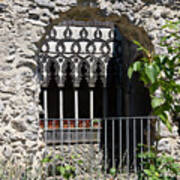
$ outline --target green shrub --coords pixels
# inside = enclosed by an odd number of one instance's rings
[[[139,154],[138,157],[143,159],[142,166],[143,164],[143,170],[140,171],[138,175],[138,180],[176,180],[178,175],[180,175],[180,164],[174,162],[176,161],[170,156],[164,154],[160,155],[153,149],[150,150],[152,151],[149,151]]]
[[[68,157],[67,158],[65,163],[65,158],[63,156],[59,155],[53,156],[49,155],[45,157],[41,162],[47,166],[48,172],[47,176],[50,176],[59,175],[65,179],[69,179],[74,178],[77,176],[76,165],[82,165],[83,163],[82,159],[81,161],[79,155],[72,155]],[[68,164],[67,162],[68,160]]]
[[[168,118],[168,113],[173,117],[177,117],[180,110],[180,103],[178,97],[180,90],[180,84],[176,81],[180,74],[180,36],[179,31],[180,25],[180,21],[176,22],[170,22],[162,28],[169,31],[169,35],[162,38],[160,45],[167,50],[167,54],[160,54],[162,55],[152,53],[142,46],[139,42],[135,41],[133,42],[138,46],[138,50],[143,52],[144,57],[139,60],[135,62],[130,66],[128,70],[128,75],[131,79],[133,72],[138,72],[140,76],[140,79],[149,90],[149,92],[151,99],[151,105],[153,110],[153,114],[159,117],[163,123],[167,126],[169,130],[172,130],[170,122]],[[157,90],[159,95],[157,97]]]

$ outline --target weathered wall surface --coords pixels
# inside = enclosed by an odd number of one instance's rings
[[[38,76],[36,70],[37,64],[35,55],[38,50],[35,44],[42,37],[46,27],[52,19],[58,18],[61,13],[70,9],[71,7],[76,5],[76,0],[2,0],[0,3],[0,156],[4,159],[11,159],[15,158],[20,159],[29,156],[33,157],[35,159],[39,154],[39,152],[44,146],[38,124],[39,113],[40,109],[39,104],[39,96],[40,88]],[[130,22],[145,29],[153,43],[157,53],[164,53],[164,50],[158,45],[160,37],[161,37],[168,32],[161,30],[161,26],[165,24],[167,20],[177,20],[180,16],[180,2],[177,0],[161,0],[149,3],[139,0],[123,0],[120,2],[110,3],[109,1],[99,0],[99,7],[104,10],[107,14],[114,13],[120,16],[125,15],[129,18]],[[177,132],[177,127],[174,126],[172,134],[168,134],[164,127],[162,130],[162,136],[164,137],[160,142],[160,148],[174,155],[179,162],[180,160],[180,139]]]

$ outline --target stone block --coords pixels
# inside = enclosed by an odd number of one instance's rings
[[[12,128],[20,132],[23,132],[27,130],[27,126],[23,120],[12,120],[11,123]]]
[[[54,3],[52,1],[48,0],[35,0],[35,1],[37,4],[38,5],[41,7],[52,8],[54,8]]]
[[[10,158],[12,154],[12,150],[11,146],[7,145],[6,144],[3,148],[3,151],[2,152],[4,156],[8,159]]]

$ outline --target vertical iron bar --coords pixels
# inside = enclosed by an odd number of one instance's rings
[[[149,118],[147,118],[147,127],[148,125],[147,132],[147,140],[148,148],[148,152],[150,152],[151,139],[150,135],[151,136],[150,122],[152,120]]]
[[[126,146],[127,150],[127,156],[126,160],[127,170],[127,174],[129,178],[129,118],[127,118],[126,121],[126,142],[127,148]]]
[[[72,120],[68,119],[67,120],[67,134],[66,138],[67,136],[68,148],[68,152],[72,153],[71,152],[72,149],[71,148],[71,142],[72,140],[71,135],[70,122]],[[67,152],[66,151],[66,153],[67,153]]]
[[[94,94],[93,89],[90,89],[90,117],[91,123],[91,127],[93,127],[93,123],[94,113]]]
[[[47,141],[47,137],[48,123],[48,110],[47,97],[47,90],[44,90],[43,94],[44,98],[44,110],[45,114],[44,112],[45,121],[44,123],[45,129],[45,143]]]
[[[90,124],[90,128],[89,126],[90,130],[89,129],[90,133],[90,143],[91,147],[90,150],[91,148],[90,152],[91,150],[90,154],[91,152],[90,158],[91,156],[90,163],[90,172],[92,173],[93,166],[93,162],[92,159],[94,158],[94,154],[93,141],[93,126],[91,126],[93,124]],[[89,120],[94,121],[92,119]],[[88,121],[87,123],[89,123]]]
[[[137,156],[136,152],[137,148],[136,135],[136,119],[135,118],[131,120],[133,120],[133,134],[134,132],[133,137],[133,147],[134,155],[133,153],[134,159],[133,157],[134,161],[133,159],[134,165],[134,170],[136,174],[137,172],[137,157],[135,156]]]
[[[119,130],[119,154],[120,168],[120,173],[122,173],[122,120],[120,117]]]
[[[113,164],[113,168],[115,168],[115,129],[114,125],[115,127],[114,120],[113,118],[112,120],[112,158],[113,162],[112,160]]]
[[[105,174],[107,171],[107,118],[103,119],[105,120]]]
[[[98,119],[97,131],[98,131],[97,141],[99,144],[99,149],[100,147],[100,140],[101,126],[101,121],[102,120]]]
[[[97,144],[98,152],[101,152],[101,148],[100,143],[101,142],[100,139],[101,125],[100,119],[98,119],[97,132]],[[96,169],[98,170],[96,173],[97,175],[102,174],[101,168]],[[98,160],[99,162],[99,159]],[[101,163],[101,165],[102,165],[102,164]]]
[[[52,135],[53,135],[53,156],[54,156],[54,152],[55,152],[55,119],[52,119],[52,132],[54,133]],[[52,168],[53,168],[53,176],[55,177],[56,174],[56,172],[55,172],[55,167],[56,167],[56,165],[55,162],[53,162],[53,165],[52,165],[53,167]],[[55,161],[55,160],[54,161]]]
[[[79,104],[78,97],[79,99],[78,95],[79,97],[78,91],[79,90],[75,89],[75,94],[74,95],[75,101],[74,99],[75,105],[74,109],[75,107],[75,150],[77,154],[78,152],[78,126],[79,122],[78,124],[79,114]],[[75,165],[78,172],[79,167],[78,169],[78,164],[76,163]]]
[[[59,113],[60,120],[60,126],[63,130],[63,121],[62,121],[64,116],[63,113],[63,91],[61,88],[59,94],[60,108],[60,112],[59,110],[60,114]]]
[[[44,122],[45,120],[44,125],[45,130],[44,131],[45,135],[44,133],[45,137],[45,141],[47,144],[47,137],[48,123],[48,110],[47,95],[47,91],[46,88],[43,92],[43,96],[44,102],[43,100],[44,104],[44,113],[45,111],[44,116]],[[46,170],[46,175],[48,171],[48,165],[47,163]],[[45,152],[47,153],[47,145],[45,148]]]
[[[93,120],[94,116],[94,98],[93,89],[90,89],[90,97],[89,95],[90,99],[90,139],[92,140],[90,140],[92,148],[91,147],[92,155],[92,159],[90,160],[91,162],[91,171],[93,168],[93,161],[92,160],[94,156],[94,151],[93,142],[94,138],[93,131],[93,122],[94,118]]]
[[[75,98],[74,96],[75,100],[75,108],[74,106],[75,110],[75,121],[76,127],[78,127],[78,123],[79,113],[79,108],[78,95],[78,91],[79,90],[75,89]]]
[[[103,89],[103,106],[104,104],[103,108],[103,112],[104,124],[105,125],[104,128],[104,136],[105,140],[104,138],[105,143],[104,147],[105,146],[104,150],[105,152],[105,158],[104,163],[105,169],[105,173],[107,173],[107,89],[105,86]]]
[[[84,144],[86,141],[86,122],[87,121],[83,120],[82,121],[83,134]]]
[[[140,127],[141,125],[141,155],[143,152],[143,144],[144,146],[143,137],[143,119],[141,117],[140,121],[141,123]],[[141,156],[141,170],[143,170],[143,166],[142,161],[143,163],[143,158]]]
[[[63,119],[64,118],[63,111],[63,91],[64,90],[60,89],[59,96],[60,108],[59,112],[60,112],[59,116],[60,118],[60,123],[59,121],[60,125],[60,139],[61,143],[60,141],[61,146],[61,150],[62,156],[64,155],[63,148],[64,150],[63,143],[64,135],[63,122],[64,122]]]

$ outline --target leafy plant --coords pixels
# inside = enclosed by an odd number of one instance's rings
[[[177,162],[176,164],[175,161],[171,156],[164,155],[166,154],[159,155],[158,152],[156,152],[154,148],[151,148],[151,150],[139,154],[138,157],[143,159],[142,166],[143,164],[143,170],[140,171],[138,175],[138,179],[141,180],[176,180],[178,175],[180,175],[180,166]]]
[[[115,176],[117,172],[116,168],[111,168],[110,170],[110,174],[113,176]]]
[[[75,167],[70,165],[65,165],[61,166],[57,166],[57,168],[56,168],[58,171],[62,176],[63,177],[66,179],[69,179],[75,177]]]
[[[93,123],[100,123],[101,121],[101,119],[93,119]]]
[[[180,92],[180,84],[178,84],[176,80],[180,73],[180,68],[179,70],[180,62],[180,36],[178,32],[180,27],[180,21],[176,22],[170,22],[161,28],[169,30],[169,35],[162,38],[160,45],[167,49],[167,54],[156,54],[152,53],[142,46],[139,42],[135,41],[133,42],[138,46],[138,50],[143,52],[145,56],[138,61],[134,62],[128,69],[128,77],[131,79],[133,72],[138,72],[140,76],[140,80],[143,81],[144,85],[148,87],[151,99],[151,104],[154,114],[157,115],[168,128],[170,131],[172,130],[170,122],[168,119],[168,113],[173,116],[177,116],[178,112],[180,112],[180,106],[178,96]],[[158,91],[158,96],[156,95]]]
[[[61,155],[57,155],[53,157],[54,156],[48,155],[41,161],[42,163],[48,165],[52,164],[49,174],[52,174],[52,176],[54,172],[57,176],[57,174],[61,176],[65,179],[67,179],[74,178],[77,174],[75,164],[78,165],[82,165],[83,163],[83,161],[81,160],[79,155],[71,155],[71,156],[67,158],[69,162],[68,163],[64,161],[65,159]]]

